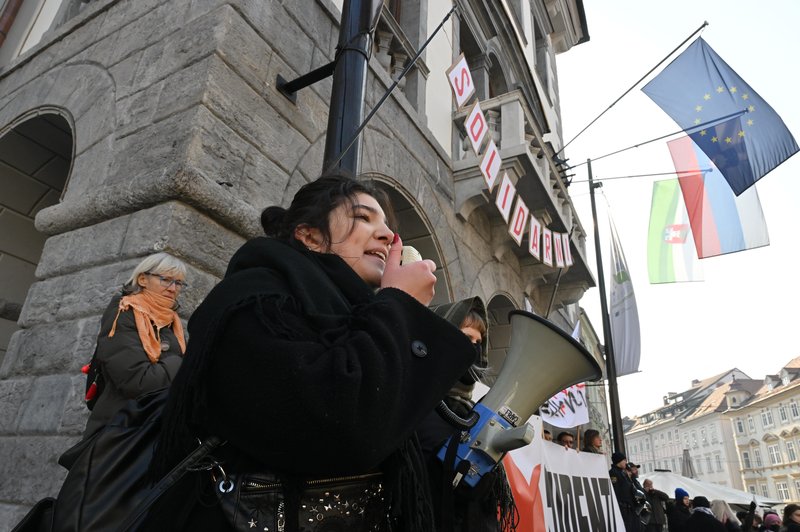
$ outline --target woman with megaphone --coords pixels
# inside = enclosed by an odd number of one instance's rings
[[[154,475],[162,474],[188,454],[199,439],[214,435],[226,441],[203,469],[187,476],[151,510],[147,528],[165,530],[262,530],[290,532],[320,530],[432,532],[434,527],[425,466],[414,430],[476,358],[469,340],[454,326],[427,308],[434,295],[435,264],[428,260],[401,265],[402,240],[393,231],[385,195],[369,183],[340,175],[320,178],[299,188],[288,208],[270,207],[261,214],[266,236],[246,242],[232,257],[224,278],[197,308],[189,323],[188,356],[174,382],[163,421],[164,432],[155,455]]]

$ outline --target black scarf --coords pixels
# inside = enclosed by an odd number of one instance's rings
[[[229,319],[235,311],[255,303],[255,309],[270,309],[260,322],[278,336],[290,339],[297,333],[293,325],[282,318],[279,311],[290,298],[294,307],[303,309],[305,320],[318,331],[336,331],[349,326],[355,306],[371,302],[375,292],[337,255],[311,252],[294,239],[288,243],[262,237],[250,241],[237,251],[230,262],[224,278],[209,294],[192,316],[189,323],[190,339],[182,366],[171,387],[170,398],[164,413],[163,433],[155,454],[152,471],[157,478],[185,456],[196,442],[198,421],[208,404],[207,381],[216,342]],[[425,467],[417,441],[415,436],[401,445],[382,467],[394,500],[392,509],[407,532],[433,530],[433,518],[429,503]],[[285,282],[278,284],[273,280],[277,277]]]

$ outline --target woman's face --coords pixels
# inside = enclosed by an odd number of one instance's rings
[[[600,435],[595,435],[592,439],[590,443],[593,447],[599,448],[602,447],[602,439]]]
[[[479,330],[471,326],[461,327],[461,332],[465,334],[470,340],[474,344],[480,344],[482,341],[482,336]]]
[[[182,275],[177,275],[146,273],[141,273],[137,280],[139,286],[143,289],[156,294],[167,297],[176,302],[182,288],[185,277]]]
[[[394,234],[387,225],[385,213],[375,198],[367,194],[359,193],[356,197],[355,205],[353,209],[347,201],[331,212],[329,218],[331,242],[328,252],[340,256],[356,273],[360,278],[372,287],[379,287],[384,272],[389,251]]]
[[[790,519],[792,522],[800,524],[800,509],[796,510],[790,514]]]

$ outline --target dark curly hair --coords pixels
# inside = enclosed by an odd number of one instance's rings
[[[295,229],[300,226],[306,226],[320,230],[323,240],[323,248],[328,248],[331,243],[329,217],[332,211],[347,202],[352,210],[357,205],[356,196],[360,193],[367,194],[375,198],[387,216],[387,223],[391,229],[396,226],[393,213],[386,193],[372,181],[358,179],[343,172],[323,176],[301,187],[295,195],[288,209],[278,206],[267,207],[261,214],[261,224],[266,235],[287,242],[294,238]]]

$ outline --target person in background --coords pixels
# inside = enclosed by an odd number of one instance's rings
[[[703,496],[696,496],[693,500],[694,509],[685,524],[684,532],[726,532],[725,526],[715,517],[710,508],[710,504],[707,498]]]
[[[602,438],[598,430],[592,429],[587,429],[584,433],[584,443],[581,450],[584,452],[588,452],[598,454],[603,454],[602,447]]]
[[[557,439],[558,443],[563,446],[567,449],[574,449],[574,438],[573,434],[567,431],[563,431],[558,434]]]
[[[711,502],[710,509],[717,520],[721,521],[728,532],[742,532],[742,527],[740,521],[728,503],[723,500],[716,499]]]
[[[208,532],[242,530],[357,530],[404,532],[428,532],[434,529],[426,466],[414,431],[476,359],[476,349],[460,330],[428,309],[436,288],[435,263],[429,259],[401,265],[402,241],[393,230],[386,194],[371,183],[340,174],[321,177],[300,187],[287,208],[272,205],[261,213],[265,236],[249,240],[232,257],[224,277],[192,314],[186,360],[171,386],[151,470],[153,478],[160,478],[197,446],[197,439],[214,435],[227,443],[214,450],[215,466],[188,474],[152,507],[141,530]]]
[[[669,496],[665,493],[655,489],[652,480],[646,479],[643,484],[643,486],[647,499],[651,506],[652,515],[650,521],[646,527],[644,532],[663,532],[666,521],[665,505],[669,500]]]
[[[633,484],[635,489],[644,492],[644,489],[638,480],[639,476],[639,471],[640,465],[628,461],[627,468],[629,473]]]
[[[736,516],[740,523],[742,523],[742,528],[743,532],[755,532],[759,531],[761,523],[761,519],[758,514],[754,513],[752,517],[752,522],[749,528],[745,528],[749,512],[746,510],[736,511]]]
[[[546,441],[552,441],[552,434],[549,430],[545,429],[543,431],[543,439]]]
[[[781,519],[776,512],[770,512],[764,514],[763,521],[763,530],[765,531],[778,532],[781,528]]]
[[[178,298],[186,285],[186,264],[168,253],[156,253],[145,258],[136,266],[119,293],[112,298],[102,317],[93,365],[96,398],[83,435],[87,438],[106,425],[126,402],[143,394],[168,387],[180,368],[186,346],[182,323],[176,311]],[[95,385],[103,381],[102,389]],[[87,401],[91,399],[87,392]]]
[[[629,474],[626,469],[627,463],[626,457],[623,453],[617,451],[612,454],[612,464],[609,473],[627,532],[641,532],[642,526],[638,516],[635,510],[635,489]]]
[[[783,516],[783,532],[800,532],[800,505],[792,503],[787,505],[784,509]]]
[[[682,488],[675,488],[674,504],[668,505],[667,511],[668,527],[668,532],[685,532],[685,525],[691,514],[690,505],[690,501],[688,492]]]
[[[495,532],[510,530],[517,517],[510,486],[502,464],[482,481],[492,484],[478,494],[479,487],[468,489],[462,486],[453,491],[452,476],[446,478],[444,465],[437,455],[442,446],[456,433],[460,434],[461,430],[446,420],[439,412],[430,412],[417,431],[420,442],[428,467],[432,500],[438,530],[453,530],[459,532]],[[458,327],[469,339],[475,350],[475,358],[471,367],[449,390],[443,400],[448,410],[464,420],[469,417],[475,404],[472,395],[475,385],[484,375],[488,367],[488,332],[485,307],[480,298],[475,297],[460,301],[431,307],[434,313]]]

